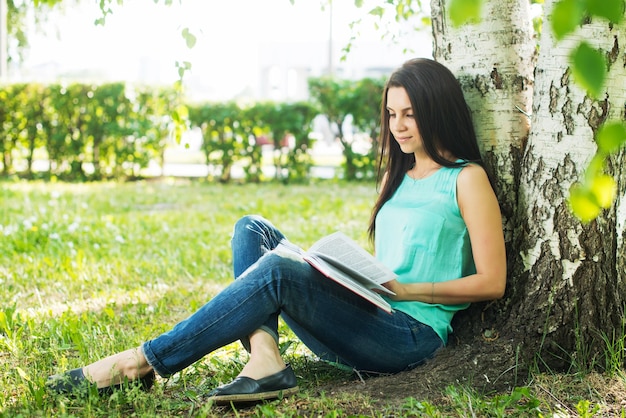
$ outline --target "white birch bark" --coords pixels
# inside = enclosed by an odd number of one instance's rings
[[[573,34],[558,43],[554,39],[549,24],[554,1],[547,0],[544,7],[544,25],[536,71],[531,133],[522,167],[519,200],[520,219],[526,220],[522,226],[521,268],[516,272],[525,284],[517,289],[520,296],[516,310],[523,321],[520,329],[529,339],[538,338],[546,344],[546,348],[570,353],[582,344],[599,349],[597,324],[602,324],[610,332],[611,326],[618,324],[623,301],[619,291],[624,289],[624,275],[617,275],[617,266],[624,263],[621,237],[624,231],[624,201],[620,197],[615,206],[589,225],[582,225],[570,212],[567,201],[570,186],[581,178],[588,163],[596,151],[594,132],[607,118],[624,120],[626,73],[624,63],[626,40],[624,25],[614,26],[603,20],[595,19],[584,24]],[[600,100],[590,99],[574,81],[570,71],[568,58],[572,49],[582,40],[605,52],[612,62],[605,97]],[[622,193],[624,189],[624,174],[620,172],[624,158],[620,155],[614,159],[611,170],[617,175]],[[533,320],[529,320],[528,309],[543,313]],[[621,221],[616,222],[616,213],[620,214]]]
[[[458,28],[452,27],[446,13],[446,0],[431,0],[431,10],[433,30],[433,54],[435,59],[448,67],[460,80],[473,116],[483,156],[496,181],[496,188],[503,212],[507,241],[510,241],[513,227],[511,223],[515,208],[515,191],[517,187],[517,169],[529,131],[529,118],[533,89],[533,74],[536,43],[534,38],[528,0],[483,1],[483,17],[479,23],[464,25]]]

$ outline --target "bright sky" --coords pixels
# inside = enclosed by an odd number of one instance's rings
[[[54,61],[60,64],[59,71],[74,72],[96,68],[114,79],[134,80],[145,79],[167,83],[177,79],[175,61],[191,61],[193,73],[201,73],[203,77],[216,81],[220,95],[227,96],[238,87],[232,84],[247,83],[259,73],[255,61],[260,43],[282,42],[329,41],[330,16],[328,8],[323,11],[319,0],[296,0],[293,6],[289,0],[190,0],[174,1],[171,6],[155,5],[153,0],[125,0],[124,5],[115,9],[113,14],[108,16],[104,26],[95,26],[93,21],[102,15],[94,2],[82,1],[82,6],[70,8],[62,16],[51,19],[44,34],[31,35],[32,48],[26,59],[25,68],[40,68]],[[392,41],[380,39],[382,32],[374,30],[374,20],[366,14],[371,7],[356,8],[353,0],[335,0],[333,4],[333,40],[343,46],[351,37],[350,23],[363,18],[364,22],[359,27],[358,39],[387,43]],[[184,27],[197,36],[197,43],[193,49],[188,49],[181,34]]]

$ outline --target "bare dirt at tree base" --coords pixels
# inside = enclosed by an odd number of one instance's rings
[[[619,376],[611,377],[596,373],[582,374],[548,373],[537,374],[520,365],[515,345],[505,339],[488,340],[481,337],[470,343],[453,344],[441,350],[434,359],[412,370],[392,375],[369,376],[356,373],[344,379],[333,380],[308,389],[311,398],[291,398],[283,400],[287,410],[292,411],[295,406],[299,416],[325,417],[331,411],[339,416],[354,417],[382,416],[386,417],[431,416],[426,413],[420,414],[410,409],[411,399],[415,403],[427,403],[437,408],[439,415],[444,417],[471,416],[489,416],[472,409],[472,396],[488,399],[498,395],[508,396],[516,388],[528,387],[529,397],[513,403],[504,415],[523,416],[544,416],[577,417],[583,415],[578,408],[588,401],[586,416],[601,417],[626,417],[626,380]],[[454,387],[459,391],[470,391],[466,406],[455,404],[446,393],[447,387]],[[244,416],[255,415],[259,411],[252,408],[240,410],[233,416]],[[328,399],[328,411],[313,405],[320,399]],[[524,410],[525,405],[535,401],[540,404],[535,412]],[[220,412],[225,416],[234,411],[222,410]],[[280,406],[276,406],[276,411],[281,411]]]
[[[524,385],[528,372],[516,366],[516,356],[512,345],[502,341],[495,340],[490,342],[486,341],[472,345],[466,344],[442,349],[434,359],[412,370],[392,375],[358,378],[352,381],[320,388],[320,392],[340,394],[345,393],[355,393],[366,394],[382,403],[399,406],[408,398],[432,401],[442,398],[446,388],[453,385],[473,388],[477,393],[488,394],[507,392],[519,385]]]
[[[329,397],[348,398],[352,395],[366,396],[373,400],[385,411],[394,411],[390,416],[403,416],[402,407],[407,404],[407,399],[411,398],[418,402],[427,402],[445,410],[452,402],[446,395],[446,388],[451,386],[469,390],[477,396],[481,395],[489,398],[493,396],[510,394],[515,388],[527,387],[533,399],[541,402],[540,410],[545,417],[547,412],[554,416],[573,417],[584,415],[578,408],[587,405],[584,401],[589,401],[587,412],[594,417],[626,417],[626,381],[624,376],[608,376],[593,372],[588,374],[544,373],[530,373],[528,369],[519,365],[514,345],[509,341],[498,339],[491,341],[480,338],[472,344],[451,346],[440,351],[433,360],[412,370],[393,375],[366,378],[327,385],[319,388],[319,393]],[[371,415],[371,405],[364,408],[355,403],[351,411],[348,404],[341,406],[345,415],[364,416]],[[452,416],[482,416],[470,413],[470,399],[465,414]],[[539,410],[529,416],[538,416]]]

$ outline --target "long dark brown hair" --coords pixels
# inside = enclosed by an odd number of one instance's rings
[[[434,60],[422,58],[407,61],[391,75],[386,84],[382,95],[380,152],[377,167],[377,184],[382,186],[377,200],[373,208],[368,230],[369,235],[372,240],[375,234],[375,219],[382,206],[391,198],[401,183],[406,173],[415,163],[414,153],[403,153],[390,130],[389,121],[389,113],[387,109],[387,93],[391,87],[403,87],[410,100],[414,117],[426,152],[430,158],[441,166],[452,167],[461,165],[465,162],[473,162],[483,165],[470,112],[458,81],[449,69]],[[445,151],[463,162],[449,161],[441,155]]]

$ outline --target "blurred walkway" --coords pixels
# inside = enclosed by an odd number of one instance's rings
[[[152,165],[142,173],[149,176],[157,176],[161,175],[171,177],[206,177],[211,174],[210,167],[202,162],[204,158],[203,153],[195,147],[195,150],[182,148],[179,150],[172,150],[172,152],[166,154],[166,160],[161,173],[161,169],[157,164]],[[341,147],[338,143],[328,144],[322,141],[317,141],[311,152],[312,157],[316,164],[311,170],[312,177],[328,179],[332,178],[336,175],[336,171],[340,166],[343,156]],[[233,179],[245,177],[243,167],[235,165],[231,171]],[[272,179],[275,175],[275,167],[270,164],[266,164],[262,169],[265,176]],[[273,147],[268,147],[264,149],[264,161],[272,161]]]

